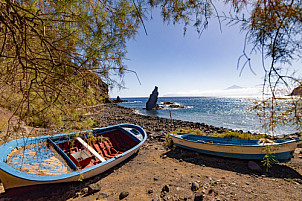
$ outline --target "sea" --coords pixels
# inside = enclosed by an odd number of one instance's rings
[[[157,102],[160,106],[165,102],[173,102],[180,105],[185,106],[185,108],[174,109],[168,108],[157,110],[147,111],[145,108],[149,97],[140,97],[138,98],[123,98],[121,99],[130,102],[123,102],[118,104],[121,106],[134,108],[138,114],[169,118],[186,121],[205,123],[206,124],[218,127],[222,127],[235,130],[242,130],[246,132],[259,133],[264,133],[277,135],[290,134],[297,132],[297,130],[291,126],[276,127],[273,133],[263,128],[263,124],[254,111],[249,110],[253,104],[254,99],[248,98],[231,98],[209,97],[159,97]]]

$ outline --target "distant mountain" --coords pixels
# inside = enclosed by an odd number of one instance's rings
[[[244,88],[237,85],[233,85],[225,89],[226,90],[237,89],[239,89]]]
[[[294,89],[293,90],[291,94],[289,95],[299,96],[297,95],[301,96],[302,94],[302,85],[299,86]]]

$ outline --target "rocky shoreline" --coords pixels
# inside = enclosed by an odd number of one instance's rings
[[[56,184],[49,187],[41,186],[23,189],[21,194],[15,191],[10,191],[0,194],[0,200],[90,200],[116,200],[141,201],[187,200],[299,200],[302,196],[302,169],[301,148],[297,148],[294,159],[287,163],[274,165],[268,173],[258,160],[257,164],[262,168],[256,172],[248,168],[248,161],[229,159],[205,155],[178,148],[169,149],[164,146],[163,142],[167,133],[180,127],[186,127],[197,128],[207,133],[213,132],[218,133],[224,132],[227,128],[220,128],[204,124],[136,114],[133,109],[121,107],[115,104],[106,104],[91,108],[85,116],[94,120],[96,128],[123,123],[130,123],[142,126],[148,134],[148,139],[138,153],[125,162],[100,175],[82,182],[76,182],[68,184]],[[53,133],[62,132],[57,130]]]
[[[126,108],[115,104],[106,104],[105,106],[93,108],[93,111],[90,117],[96,122],[100,125],[100,127],[123,123],[130,123],[139,125],[144,128],[147,132],[149,139],[151,140],[154,138],[161,139],[165,138],[166,134],[180,127],[187,127],[199,129],[207,133],[215,132],[216,133],[221,133],[227,130],[226,128],[216,127],[202,123],[197,123],[172,119],[173,120],[169,119],[160,117],[137,114],[134,109],[130,108]],[[104,115],[108,113],[110,115]]]
[[[136,113],[134,109],[130,108],[123,107],[116,104],[105,104],[105,105],[93,108],[91,114],[87,116],[91,118],[96,122],[98,127],[108,126],[123,123],[130,123],[139,125],[145,129],[150,139],[155,138],[164,139],[167,134],[177,128],[184,127],[188,127],[196,129],[200,129],[206,133],[222,133],[226,131],[235,131],[227,128],[217,127],[203,123],[178,120],[174,119],[170,119],[159,117],[153,116],[149,116]],[[292,134],[278,136],[281,137],[301,137],[301,133],[296,133]],[[235,130],[239,132],[244,132],[241,130]]]

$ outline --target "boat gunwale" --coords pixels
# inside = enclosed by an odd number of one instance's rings
[[[0,146],[0,153],[2,153],[0,156],[0,169],[8,174],[21,179],[32,181],[43,182],[61,180],[67,179],[72,177],[77,176],[106,165],[109,164],[117,159],[121,158],[131,152],[137,149],[145,142],[147,138],[147,134],[139,125],[129,124],[120,124],[106,127],[102,128],[98,128],[84,131],[80,131],[83,133],[87,133],[92,131],[94,132],[98,132],[102,133],[109,132],[112,130],[119,130],[125,133],[131,137],[135,137],[132,132],[120,128],[127,127],[133,128],[139,131],[143,136],[142,140],[135,138],[138,144],[126,151],[112,158],[105,161],[84,169],[63,174],[57,175],[43,175],[33,174],[21,171],[16,169],[12,167],[6,163],[7,156],[11,153],[12,150],[20,146],[28,145],[34,143],[43,142],[50,138],[58,138],[62,136],[72,135],[78,132],[74,132],[61,134],[42,136],[36,137],[23,138],[11,141],[8,142]],[[19,143],[23,140],[27,140],[25,143]]]
[[[204,136],[191,134],[185,133],[176,133],[178,134],[173,134],[169,135],[173,138],[176,138],[180,140],[191,142],[199,144],[213,145],[220,146],[230,146],[249,147],[261,147],[274,146],[278,146],[285,145],[291,143],[297,143],[299,142],[299,138],[297,136],[295,139],[289,140],[285,140],[281,142],[276,142],[272,144],[262,144],[264,143],[256,144],[247,144],[235,143],[237,142],[226,144],[222,142],[227,140],[224,139],[229,139],[232,141],[247,141],[258,142],[258,140],[236,139],[238,138],[224,138],[218,137]],[[207,140],[216,139],[221,140],[221,144],[219,141],[219,144],[214,142],[215,143],[205,142],[199,142],[195,140],[184,139],[183,136],[185,137],[188,136],[197,136],[201,138],[201,141],[203,137],[204,138],[209,139]]]

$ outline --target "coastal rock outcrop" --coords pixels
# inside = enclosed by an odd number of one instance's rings
[[[123,102],[123,100],[118,96],[117,95],[116,102]]]
[[[115,103],[128,102],[130,101],[122,100],[118,95],[117,98],[114,100],[112,101]]]
[[[184,106],[173,102],[164,102],[163,105],[165,107],[172,108],[173,109],[186,108],[188,108]]]
[[[182,108],[187,109],[188,107],[182,105],[177,103],[171,102],[163,102],[163,103],[159,105],[157,104],[155,108],[152,108],[158,110],[170,109],[174,110],[175,109],[180,109]]]
[[[158,87],[156,85],[155,88],[150,96],[146,104],[146,110],[151,110],[156,107],[157,103],[156,105],[157,102],[158,96],[159,95],[158,91]]]

